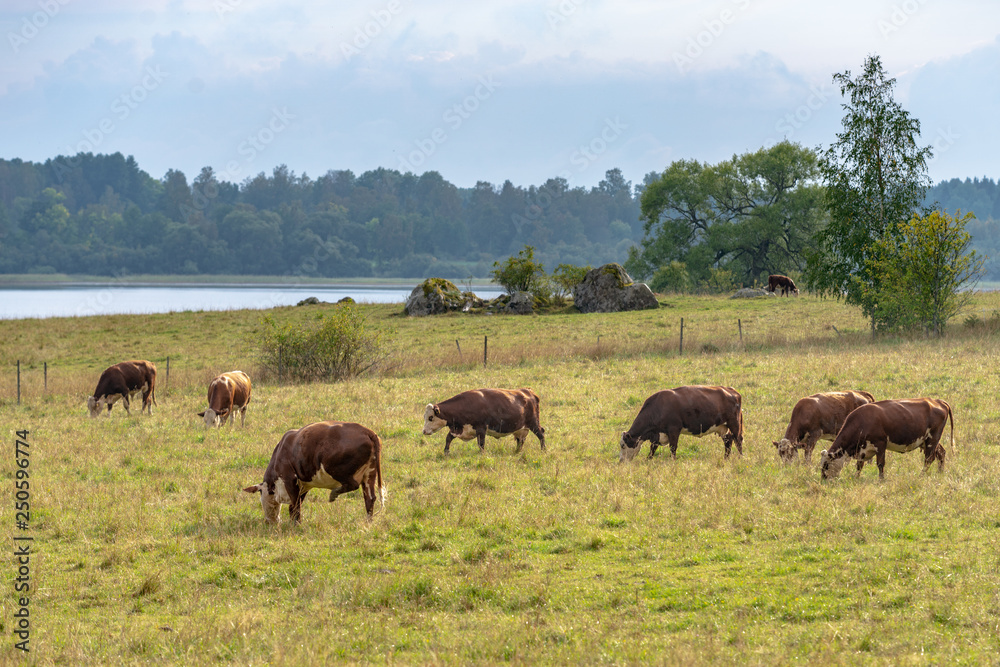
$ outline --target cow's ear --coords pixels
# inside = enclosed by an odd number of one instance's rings
[[[772,441],[772,444],[777,448],[779,448],[779,443],[776,441]]]
[[[198,415],[196,416],[203,417],[204,417],[205,413],[204,411],[196,414]]]
[[[256,485],[244,488],[243,490],[248,493],[255,493],[260,491],[260,484]]]
[[[433,409],[433,415],[439,418],[443,418],[440,410],[438,406],[434,404]]]

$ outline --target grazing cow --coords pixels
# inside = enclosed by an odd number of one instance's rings
[[[448,455],[452,440],[456,438],[464,441],[478,439],[480,452],[484,451],[486,434],[496,438],[513,434],[516,441],[515,453],[521,451],[528,433],[533,432],[539,440],[541,450],[545,450],[544,428],[539,424],[539,398],[532,390],[480,389],[463,392],[440,403],[427,405],[425,409],[423,435],[431,435],[447,425],[448,429],[444,451]]]
[[[710,433],[717,433],[723,440],[725,447],[725,457],[729,457],[732,443],[735,442],[738,452],[742,457],[743,425],[741,406],[741,394],[729,387],[695,385],[660,391],[647,398],[629,430],[622,433],[620,444],[620,462],[633,459],[638,452],[643,441],[650,441],[649,459],[653,457],[659,445],[669,444],[672,456],[675,460],[679,436],[683,434],[701,437]]]
[[[384,510],[386,492],[380,469],[382,440],[373,431],[359,424],[334,421],[325,421],[286,431],[273,452],[262,482],[244,489],[248,493],[260,492],[266,523],[277,523],[281,504],[288,504],[290,520],[297,523],[301,521],[301,503],[309,490],[315,488],[330,489],[329,501],[333,502],[339,495],[362,488],[367,518],[371,522],[376,496]]]
[[[116,400],[121,399],[127,414],[129,414],[130,398],[137,393],[142,392],[142,409],[151,414],[155,399],[156,366],[151,362],[143,360],[131,360],[116,364],[106,369],[101,375],[93,395],[86,400],[90,417],[97,417],[101,411],[102,406],[106,405],[109,414]]]
[[[951,442],[954,447],[954,431],[952,411],[948,403],[940,399],[921,398],[915,399],[885,400],[864,405],[849,414],[830,449],[821,451],[821,480],[837,477],[848,457],[858,459],[858,474],[865,462],[875,455],[880,479],[884,479],[885,453],[887,449],[905,454],[919,447],[923,449],[925,460],[924,471],[936,459],[939,463],[939,471],[944,469],[945,449],[939,444],[946,421],[951,423]]]
[[[242,371],[232,371],[223,374],[213,379],[209,386],[208,393],[209,408],[197,415],[204,418],[206,426],[222,426],[228,418],[230,423],[234,423],[234,414],[239,411],[241,418],[241,426],[244,426],[246,410],[251,398],[251,382],[247,374]]]
[[[773,443],[781,460],[790,464],[795,458],[799,449],[803,450],[803,463],[809,463],[812,452],[818,440],[834,440],[848,414],[859,406],[876,401],[870,393],[862,391],[842,391],[836,392],[817,393],[799,400],[794,407],[789,424],[782,439]]]
[[[792,280],[786,276],[778,274],[769,275],[768,287],[768,291],[773,292],[780,288],[781,290],[781,295],[786,296],[790,294],[798,295],[799,291]]]

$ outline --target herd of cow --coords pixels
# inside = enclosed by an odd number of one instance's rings
[[[876,401],[868,391],[841,391],[814,394],[797,401],[783,439],[773,443],[782,462],[791,463],[801,448],[804,462],[809,462],[818,439],[833,441],[829,449],[821,451],[821,479],[836,478],[849,457],[857,461],[857,473],[874,456],[883,479],[886,450],[903,453],[922,448],[925,470],[936,460],[943,471],[945,451],[940,442],[947,421],[951,423],[951,442],[954,446],[954,425],[951,407],[943,400],[927,398]],[[381,440],[377,434],[360,424],[325,420],[285,432],[275,448],[262,481],[243,490],[259,494],[267,523],[277,522],[281,504],[288,504],[291,521],[300,522],[302,500],[312,488],[330,489],[329,501],[361,487],[369,521],[372,517],[376,498],[384,508],[386,493],[381,470]],[[660,445],[668,445],[675,459],[679,435],[703,436],[714,432],[722,438],[728,458],[733,443],[742,456],[743,433],[742,396],[731,387],[693,385],[657,392],[647,398],[629,429],[621,434],[619,462],[634,459],[643,441],[650,441],[650,459]],[[485,437],[515,436],[517,453],[521,450],[530,431],[545,450],[545,430],[540,424],[538,396],[529,389],[481,389],[468,391],[425,408],[423,432],[426,436],[448,427],[444,451],[448,454],[452,440],[477,440],[481,452],[485,447]],[[86,401],[92,418],[121,399],[127,413],[132,396],[142,392],[142,410],[151,414],[155,399],[156,366],[148,361],[137,360],[118,363],[102,372],[93,396]],[[208,388],[209,407],[199,414],[208,426],[220,426],[240,412],[242,426],[251,396],[251,382],[245,372],[233,371],[214,378]]]

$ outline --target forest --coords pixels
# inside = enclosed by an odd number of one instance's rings
[[[191,180],[181,171],[169,170],[160,180],[143,171],[131,155],[82,153],[36,162],[0,159],[0,273],[59,273],[104,276],[156,274],[422,278],[432,275],[456,279],[487,277],[494,263],[531,244],[538,258],[549,270],[559,264],[591,265],[624,260],[645,235],[640,201],[645,188],[661,177],[655,171],[633,186],[618,169],[610,169],[596,187],[571,187],[564,178],[552,178],[539,185],[493,184],[481,181],[471,188],[458,188],[432,170],[419,175],[381,168],[356,175],[351,170],[331,170],[315,179],[282,165],[237,184],[219,180],[209,166]],[[949,210],[974,211],[979,218],[969,225],[976,249],[989,255],[986,279],[1000,280],[1000,265],[991,259],[1000,247],[1000,188],[995,180],[987,178],[943,181],[929,190],[927,200]]]

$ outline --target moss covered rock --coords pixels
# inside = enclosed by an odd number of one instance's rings
[[[414,288],[406,302],[404,309],[404,313],[411,316],[423,316],[458,311],[466,312],[483,306],[483,300],[471,292],[463,292],[451,281],[440,278],[429,278]]]
[[[594,312],[615,312],[658,308],[659,304],[648,286],[642,283],[635,283],[620,264],[612,263],[588,271],[582,282],[573,288],[574,304],[578,310],[585,313]]]

